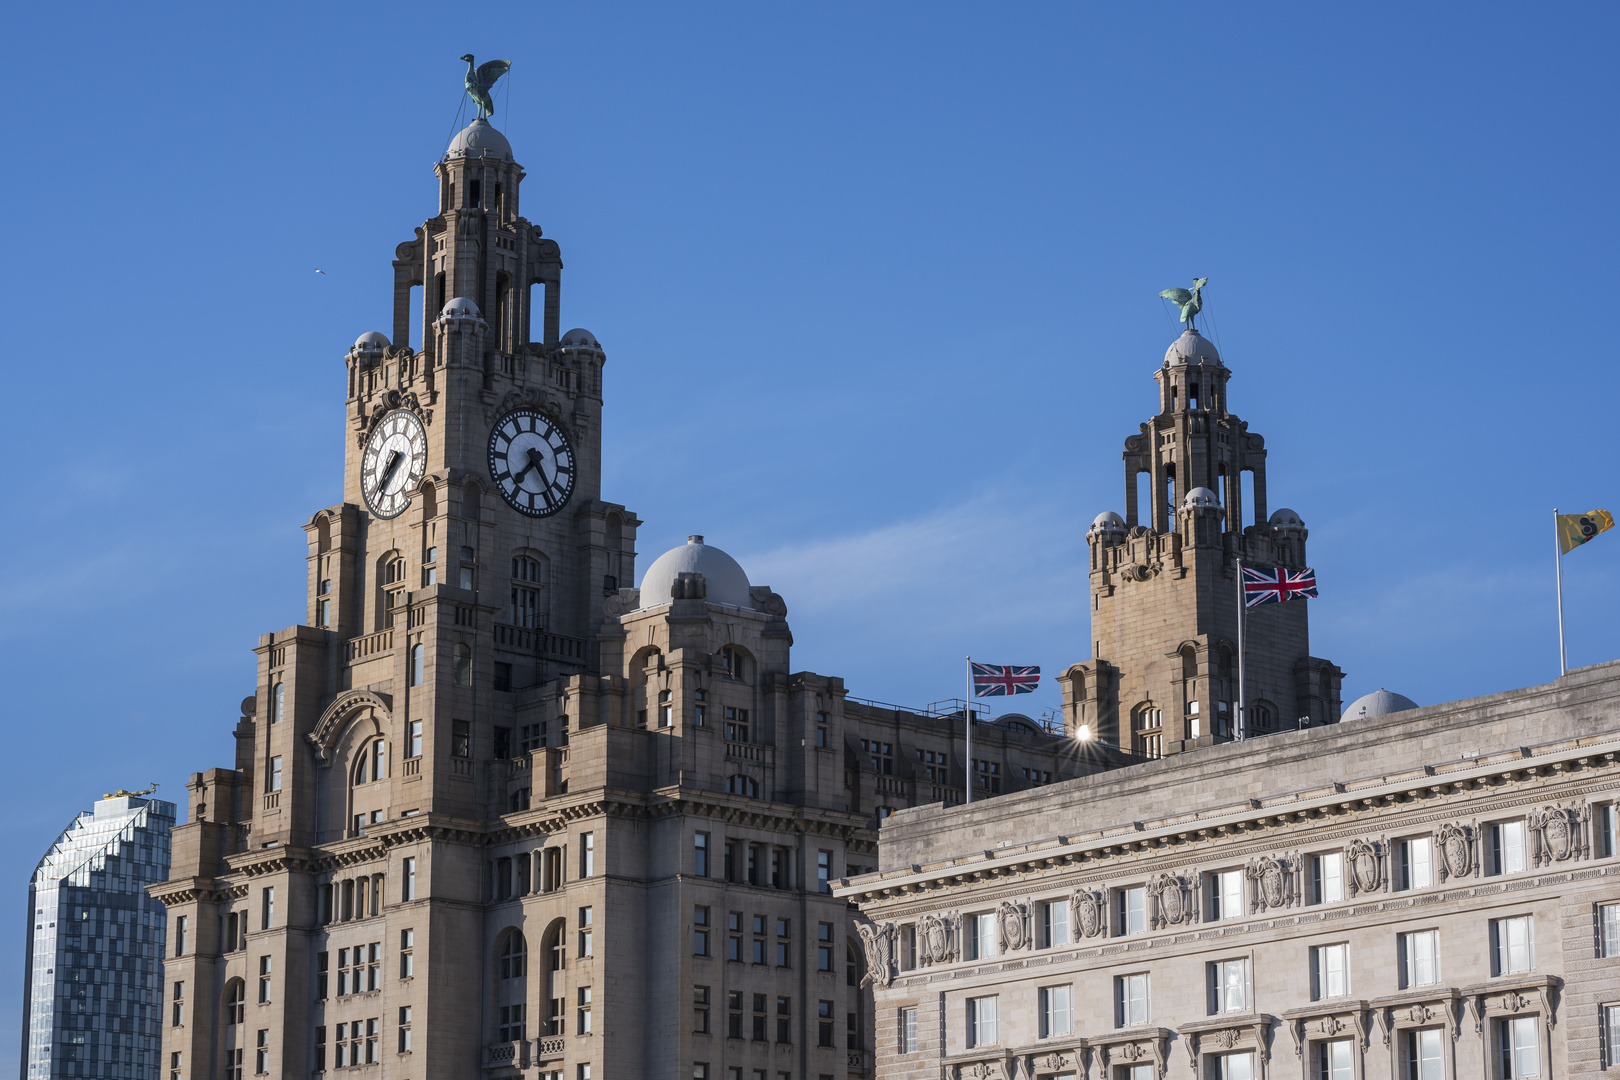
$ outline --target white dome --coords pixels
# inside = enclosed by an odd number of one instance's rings
[[[1342,708],[1341,720],[1350,720],[1377,717],[1421,707],[1417,703],[1403,695],[1381,689],[1363,696]]]
[[[1186,364],[1219,364],[1221,360],[1219,352],[1214,345],[1195,331],[1188,329],[1169,348],[1165,355],[1165,364],[1171,366]]]
[[[565,347],[586,347],[594,349],[600,349],[598,341],[590,331],[576,327],[563,335],[560,344]]]
[[[1105,511],[1096,516],[1091,526],[1091,530],[1123,530],[1125,526],[1124,519],[1114,511]]]
[[[1183,508],[1193,509],[1210,508],[1218,509],[1220,504],[1214,492],[1204,487],[1197,487],[1190,490],[1183,501]]]
[[[488,156],[508,161],[512,160],[512,149],[507,139],[484,118],[479,118],[456,135],[451,142],[445,157],[479,157]]]
[[[456,297],[447,302],[441,312],[441,317],[460,318],[480,318],[481,314],[477,305],[468,298]]]
[[[1295,512],[1287,508],[1280,508],[1269,517],[1269,524],[1282,527],[1293,526],[1303,526],[1304,522]]]
[[[741,607],[752,607],[749,581],[743,568],[728,554],[717,548],[705,545],[701,535],[689,536],[685,545],[671,549],[660,556],[648,567],[640,587],[640,602],[643,608],[669,603],[678,573],[695,572],[704,575],[707,601]]]
[[[386,335],[378,331],[371,331],[363,334],[355,341],[353,348],[370,351],[390,348],[390,342]]]

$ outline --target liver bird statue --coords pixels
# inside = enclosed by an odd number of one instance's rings
[[[493,60],[474,67],[474,54],[466,54],[460,58],[469,65],[464,81],[467,92],[478,107],[478,118],[493,116],[494,107],[490,91],[499,78],[506,74],[510,67],[510,62],[505,60]]]
[[[1195,278],[1191,292],[1177,287],[1160,291],[1159,296],[1178,305],[1180,309],[1180,321],[1187,324],[1188,329],[1196,331],[1195,319],[1202,307],[1201,290],[1207,283],[1208,278]]]

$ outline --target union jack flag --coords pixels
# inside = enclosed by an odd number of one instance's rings
[[[1313,569],[1307,568],[1297,571],[1290,571],[1283,568],[1256,569],[1244,567],[1242,571],[1246,606],[1252,607],[1268,603],[1280,603],[1296,598],[1318,598],[1316,577]]]
[[[975,696],[1007,696],[1037,691],[1040,679],[1040,668],[1036,666],[1008,666],[990,665],[973,662],[971,666],[973,685]]]

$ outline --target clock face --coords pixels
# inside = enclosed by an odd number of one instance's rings
[[[409,492],[413,491],[425,475],[426,461],[426,438],[421,421],[410,410],[398,409],[387,414],[369,437],[361,465],[363,493],[368,506],[376,517],[387,519],[398,516],[410,504]]]
[[[509,504],[524,514],[540,518],[555,513],[565,505],[573,489],[576,467],[573,449],[559,426],[544,414],[532,409],[518,409],[503,417],[492,432],[489,449],[490,475]]]

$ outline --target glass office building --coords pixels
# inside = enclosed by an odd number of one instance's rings
[[[54,843],[39,864],[31,880],[27,944],[25,1014],[20,1080],[53,1080],[57,1078],[122,1078],[159,1080],[161,1027],[165,1003],[162,984],[166,929],[164,906],[149,897],[144,886],[167,879],[176,809],[172,802],[128,796],[99,800],[90,812],[81,813]]]

